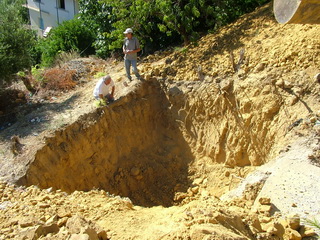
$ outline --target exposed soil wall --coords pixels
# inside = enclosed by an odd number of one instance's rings
[[[270,127],[278,121],[277,116],[281,107],[282,101],[277,94],[270,94],[276,88],[271,85],[267,85],[268,90],[256,89],[254,93],[248,89],[242,88],[237,80],[230,79],[220,83],[208,82],[204,84],[198,84],[191,82],[181,86],[179,90],[176,86],[169,88],[168,94],[168,98],[172,105],[171,112],[175,117],[180,125],[185,137],[192,148],[194,155],[198,158],[209,157],[214,163],[221,163],[230,167],[251,165],[256,166],[266,162],[275,139],[277,135],[283,135],[286,129],[274,129]]]
[[[173,122],[168,116],[166,98],[156,82],[145,84],[135,91],[107,107],[100,108],[95,112],[84,116],[75,123],[60,131],[56,132],[54,137],[47,139],[46,145],[38,151],[25,176],[20,182],[29,185],[37,185],[42,188],[47,188],[51,187],[69,192],[77,190],[89,190],[93,188],[104,189],[113,194],[130,197],[134,203],[146,206],[155,205],[171,205],[174,198],[175,186],[180,183],[181,192],[186,190],[188,182],[188,163],[191,159],[191,151]]]
[[[288,118],[284,121],[283,114],[288,114],[288,110],[280,93],[281,89],[275,85],[275,81],[267,81],[261,89],[254,83],[248,88],[243,88],[240,79],[231,79],[220,82],[215,81],[176,83],[165,83],[154,80],[138,85],[134,91],[110,105],[84,116],[75,123],[55,133],[54,137],[47,139],[45,146],[37,152],[25,176],[19,181],[23,184],[36,185],[42,188],[52,187],[68,192],[79,190],[87,191],[96,188],[103,189],[113,194],[128,197],[136,204],[145,206],[160,205],[168,206],[180,201],[185,197],[182,193],[193,187],[193,182],[201,168],[201,159],[205,159],[207,173],[202,178],[207,177],[212,181],[208,184],[217,185],[223,175],[227,178],[230,173],[225,173],[225,167],[230,168],[261,165],[267,161],[269,156],[274,155],[273,147],[275,142],[284,139],[287,128],[278,126],[288,126]],[[228,182],[214,188],[218,196],[224,192],[218,193],[220,188],[230,184]],[[209,164],[221,166],[210,172]]]

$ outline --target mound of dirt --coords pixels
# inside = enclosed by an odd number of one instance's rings
[[[98,69],[109,73],[116,82],[116,102],[98,109],[93,106],[92,90],[94,83],[90,77],[76,90],[56,99],[52,98],[42,107],[1,132],[4,158],[0,161],[2,181],[0,195],[0,205],[1,233],[5,239],[147,239],[298,239],[315,236],[315,231],[307,227],[300,218],[320,217],[320,207],[316,202],[319,167],[310,163],[319,163],[320,86],[314,76],[320,72],[320,46],[319,25],[278,25],[274,18],[269,4],[215,33],[204,36],[198,43],[173,51],[165,51],[147,58],[140,66],[146,82],[133,81],[126,88],[123,84],[124,72],[122,66],[109,62],[92,64],[91,76]],[[15,154],[9,152],[15,147],[15,142],[7,142],[12,135],[20,135],[21,151]],[[12,182],[21,186],[13,186],[4,182]]]

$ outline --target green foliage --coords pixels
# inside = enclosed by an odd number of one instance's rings
[[[177,34],[171,34],[170,31],[165,32],[161,32],[158,26],[161,26],[162,21],[158,11],[155,5],[155,0],[137,0],[133,1],[125,0],[102,0],[112,7],[112,11],[108,18],[112,24],[112,31],[104,33],[104,36],[112,42],[109,46],[109,50],[113,51],[117,49],[121,49],[123,43],[124,35],[123,33],[126,28],[132,28],[135,34],[138,38],[142,47],[147,51],[157,50],[168,46],[177,40],[178,36]]]
[[[74,51],[80,53],[80,55],[84,56],[95,53],[93,48],[92,44],[95,38],[93,30],[88,27],[78,18],[74,18],[74,19],[64,22],[60,25],[52,30],[47,38],[40,41],[39,46],[41,50],[42,54],[42,66],[51,66],[59,55],[63,52],[70,52]]]
[[[1,0],[0,3],[0,71],[0,84],[5,81],[9,81],[13,74],[14,74],[25,69],[29,69],[34,63],[33,57],[34,53],[34,49],[36,42],[36,36],[34,32],[26,28],[25,25],[24,19],[20,13],[23,12],[22,5],[23,1],[17,0]]]
[[[112,9],[110,4],[106,2],[102,1],[90,0],[80,0],[79,3],[80,8],[79,13],[79,17],[84,23],[88,27],[94,31],[96,35],[93,44],[97,56],[104,58],[108,56],[110,52],[108,46],[108,45],[112,43],[109,38],[105,37],[105,32],[112,32],[112,20],[113,16],[111,14]]]
[[[179,0],[181,1],[170,0],[100,0],[100,4],[105,3],[109,8],[110,13],[108,17],[111,27],[102,34],[106,40],[104,43],[109,42],[109,51],[117,49],[121,49],[124,37],[123,32],[126,28],[131,27],[140,40],[142,46],[159,49],[173,43],[180,43],[179,35],[185,44],[196,41],[202,33],[205,33],[212,29],[216,29],[224,25],[233,21],[243,14],[251,11],[269,0],[228,0],[224,1],[212,0]]]
[[[108,74],[105,73],[103,72],[97,72],[94,76],[94,78],[100,78]]]
[[[31,73],[35,80],[41,84],[44,82],[43,73],[45,69],[40,67],[39,65],[36,65],[31,68]]]

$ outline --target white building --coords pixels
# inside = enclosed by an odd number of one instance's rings
[[[56,27],[64,21],[68,20],[73,19],[75,15],[79,12],[79,7],[78,0],[26,0],[26,4],[24,6],[28,8],[29,12],[30,20],[32,29],[37,30],[39,36],[45,36],[51,28]]]

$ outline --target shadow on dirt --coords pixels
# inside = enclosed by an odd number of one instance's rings
[[[17,135],[20,137],[25,137],[31,135],[37,135],[43,131],[49,128],[52,121],[52,115],[57,112],[64,112],[65,110],[73,108],[73,103],[79,98],[80,94],[75,94],[61,103],[48,102],[36,103],[27,103],[21,106],[18,106],[9,113],[0,117],[0,140],[9,140],[12,136]]]

